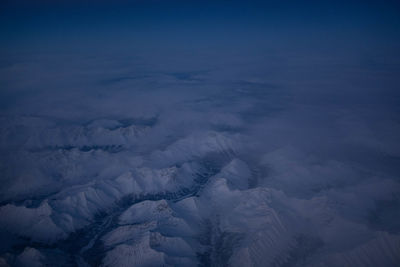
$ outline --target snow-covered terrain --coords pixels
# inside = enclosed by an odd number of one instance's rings
[[[264,64],[263,59],[253,58],[240,64],[233,59],[225,59],[223,65],[198,60],[195,67],[190,59],[169,66],[170,57],[144,63],[136,58],[97,58],[67,55],[63,66],[58,65],[61,55],[11,59],[16,63],[0,67],[1,84],[7,85],[4,90],[20,92],[15,103],[1,109],[0,120],[0,266],[286,266],[400,266],[400,154],[398,108],[388,105],[385,109],[372,88],[369,96],[356,103],[353,93],[346,79],[331,80],[330,86],[344,90],[325,98],[312,89],[325,84],[322,78],[333,72],[330,65],[315,58],[316,69],[296,58],[288,63],[272,58],[270,63]],[[359,82],[358,67],[348,63],[346,67],[354,86]],[[42,88],[33,94],[26,92],[27,88]],[[293,73],[302,70],[302,76]],[[286,70],[287,63],[293,68]]]

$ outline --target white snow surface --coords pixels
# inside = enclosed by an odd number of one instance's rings
[[[195,60],[176,67],[170,58],[164,66],[157,61],[133,66],[130,58],[119,67],[106,68],[96,59],[66,58],[62,69],[58,59],[48,66],[40,60],[53,62],[49,54],[46,59],[32,58],[32,63],[1,64],[0,84],[9,87],[6,95],[16,96],[16,104],[0,110],[0,266],[264,266],[291,267],[310,266],[327,267],[400,266],[400,215],[399,144],[400,128],[396,113],[374,108],[374,100],[363,90],[358,93],[367,99],[354,99],[341,93],[353,90],[357,80],[329,81],[335,91],[323,96],[311,89],[326,85],[325,79],[311,78],[333,76],[330,69],[319,68],[318,61],[311,69],[302,69],[300,58],[287,68],[285,61],[271,56],[268,60],[280,62],[274,67],[247,63],[237,64],[229,56],[219,66],[205,65],[201,71],[193,67]],[[38,72],[46,70],[50,85],[56,85],[59,78],[68,89],[48,88]],[[87,88],[69,80],[66,71],[85,76]],[[351,65],[351,75],[370,74],[372,70],[361,70]],[[299,70],[312,73],[306,79],[295,75]],[[12,77],[18,70],[32,81]],[[26,87],[43,88],[32,93]]]

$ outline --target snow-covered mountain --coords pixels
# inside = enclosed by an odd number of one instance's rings
[[[150,54],[142,58],[87,56],[22,56],[11,59],[17,63],[8,65],[0,61],[0,86],[17,100],[0,110],[0,266],[278,266],[282,267],[297,266],[381,266],[390,267],[400,266],[400,156],[398,108],[376,102],[383,93],[373,90],[361,100],[353,96],[364,94],[364,87],[359,89],[361,67],[346,64],[333,57],[326,61],[315,59],[310,63],[278,53],[272,57],[235,57],[235,51],[226,51],[230,56],[203,59],[203,55],[182,57],[178,63],[172,57],[158,58]],[[329,80],[329,86],[336,88],[325,95],[316,89],[327,84],[324,78],[341,74],[345,68],[348,78]],[[368,69],[364,72],[383,76],[387,74]]]

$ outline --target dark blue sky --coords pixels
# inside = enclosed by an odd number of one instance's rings
[[[278,47],[297,48],[307,47],[311,49],[351,47],[362,48],[376,46],[393,50],[398,48],[400,32],[400,8],[396,1],[226,1],[73,1],[59,1],[55,4],[51,1],[2,1],[1,13],[2,43],[7,46],[27,49],[35,47],[47,47],[59,42],[66,48],[81,47],[86,44],[93,48],[94,43],[99,47],[106,45],[119,48],[127,44],[133,45],[159,47],[161,41],[163,46],[183,47],[190,46],[234,46],[248,45],[261,47],[272,44]]]

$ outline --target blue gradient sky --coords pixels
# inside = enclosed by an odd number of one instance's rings
[[[260,47],[270,46],[293,50],[303,49],[310,50],[332,49],[339,51],[343,49],[373,49],[377,46],[398,52],[400,16],[400,5],[394,1],[256,1],[249,2],[237,1],[75,1],[60,1],[56,3],[49,1],[10,1],[2,2],[1,15],[2,41],[3,45],[25,49],[54,46],[57,41],[67,49],[85,46],[107,47],[136,46],[153,46],[153,49],[161,49],[169,46],[182,48],[191,47]]]

